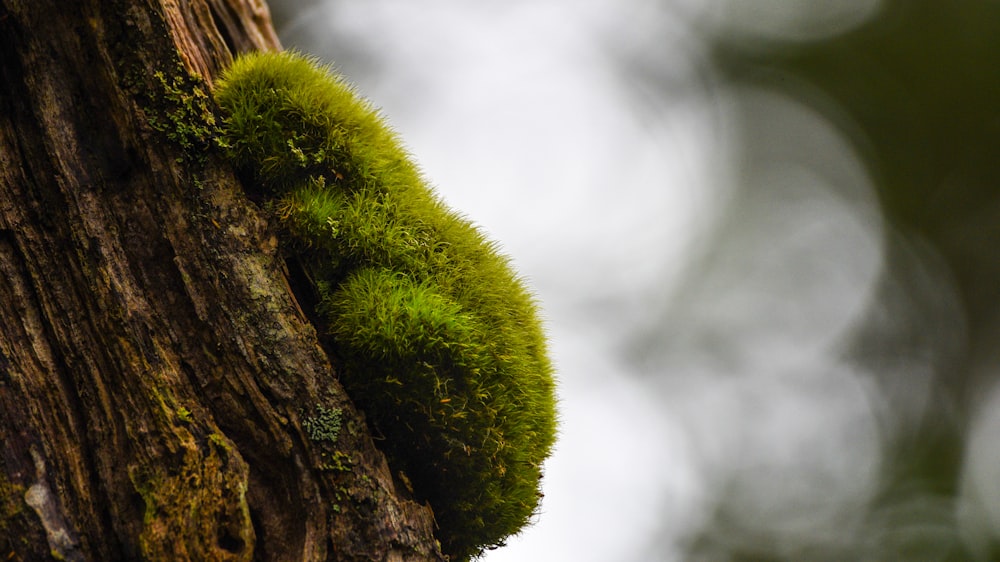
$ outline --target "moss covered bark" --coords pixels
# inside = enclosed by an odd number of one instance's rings
[[[23,560],[375,560],[440,560],[430,509],[407,498],[406,488],[397,486],[358,413],[339,386],[314,331],[290,292],[272,230],[244,195],[229,166],[202,149],[204,127],[211,127],[205,94],[219,68],[229,63],[233,51],[278,47],[263,4],[249,0],[60,2],[5,0],[0,3],[0,559]],[[342,412],[336,439],[314,440],[305,421],[321,409]]]
[[[543,461],[548,457],[555,437],[554,379],[534,301],[503,255],[471,223],[448,208],[435,196],[387,124],[343,79],[307,56],[287,53],[256,53],[239,58],[223,75],[214,93],[223,109],[222,143],[283,230],[286,251],[304,270],[327,342],[343,366],[341,380],[383,440],[391,465],[406,474],[419,498],[428,500],[434,510],[445,553],[462,560],[498,545],[526,525],[538,506]]]

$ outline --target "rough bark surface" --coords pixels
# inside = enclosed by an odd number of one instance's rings
[[[0,560],[383,560],[439,560],[430,509],[409,500],[373,444],[363,420],[342,391],[310,325],[289,288],[275,238],[226,165],[172,118],[212,101],[192,98],[194,74],[209,82],[237,51],[278,46],[262,0],[0,0]],[[325,414],[339,414],[339,432],[315,433]]]

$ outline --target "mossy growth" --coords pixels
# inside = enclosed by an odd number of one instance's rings
[[[175,409],[176,416],[179,421],[183,423],[188,424],[193,422],[193,413],[187,408],[182,406]]]
[[[287,52],[250,54],[237,59],[218,82],[214,94],[224,113],[222,146],[286,231],[289,253],[313,283],[318,315],[331,352],[341,363],[341,380],[353,400],[365,411],[375,434],[386,436],[382,446],[394,467],[409,476],[416,495],[433,506],[444,551],[455,559],[475,557],[526,526],[538,506],[542,463],[550,454],[556,431],[554,377],[535,303],[502,254],[473,225],[445,206],[433,193],[380,115],[337,75],[313,59]]]
[[[167,76],[163,71],[156,71],[153,75],[159,84],[159,89],[153,91],[152,102],[158,111],[149,111],[149,121],[151,126],[181,147],[185,156],[202,163],[206,151],[217,136],[218,129],[206,85],[200,76],[190,74],[179,64],[175,75]]]

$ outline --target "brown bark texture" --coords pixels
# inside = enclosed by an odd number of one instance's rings
[[[413,502],[392,475],[360,416],[343,392],[309,322],[295,301],[274,234],[197,123],[210,123],[214,106],[208,94],[212,79],[236,52],[279,47],[263,0],[0,0],[0,560],[440,560],[430,508]]]

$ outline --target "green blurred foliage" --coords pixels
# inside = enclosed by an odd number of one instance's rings
[[[864,137],[856,139],[866,155],[888,218],[897,225],[925,237],[936,246],[956,272],[972,324],[992,323],[1000,294],[996,289],[1000,269],[1000,158],[1000,2],[989,0],[890,0],[876,18],[849,33],[813,43],[749,44],[720,38],[717,44],[718,63],[732,78],[753,80],[773,70],[807,80],[836,102],[857,125]]]
[[[726,79],[735,84],[762,85],[801,98],[803,84],[846,119],[835,123],[851,140],[869,168],[890,231],[931,247],[945,263],[954,282],[968,326],[967,345],[963,357],[939,371],[937,389],[924,422],[888,444],[884,493],[877,497],[870,513],[871,522],[885,528],[870,539],[883,544],[871,552],[907,560],[969,560],[951,516],[961,484],[964,450],[970,421],[983,391],[995,383],[996,337],[1000,330],[1000,87],[1000,2],[988,0],[887,0],[876,17],[847,33],[810,41],[753,40],[721,34],[713,39],[714,61]],[[886,353],[887,342],[871,338],[863,326],[851,351],[871,358]],[[929,532],[921,538],[893,534],[901,518],[917,520],[925,515]],[[936,515],[908,508],[899,499],[921,496],[942,504]],[[887,269],[899,265],[899,247],[887,240]],[[727,559],[768,559],[770,555],[727,550]],[[883,300],[893,288],[887,285],[881,290]],[[914,326],[927,332],[933,326]],[[812,559],[829,559],[829,553]]]

